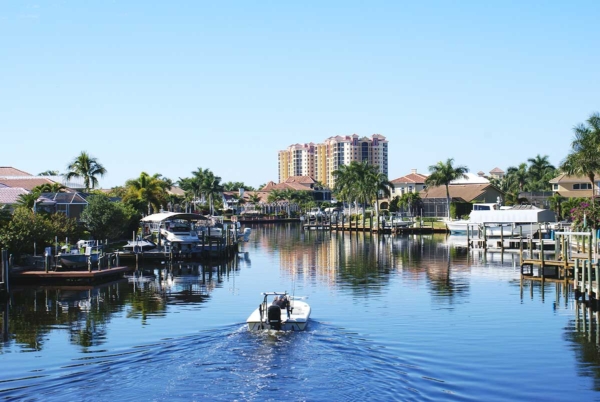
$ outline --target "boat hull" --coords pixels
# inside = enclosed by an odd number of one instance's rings
[[[288,318],[287,312],[284,309],[281,314],[281,331],[304,331],[307,327],[311,311],[310,306],[304,302],[296,300],[291,300],[291,313]],[[246,322],[249,330],[252,331],[275,330],[268,322],[266,314],[261,315],[259,307],[249,317]]]
[[[81,254],[68,254],[59,256],[60,262],[63,267],[68,267],[70,268],[88,266],[88,256],[91,260],[91,264],[98,264],[99,254],[93,254],[89,255]]]

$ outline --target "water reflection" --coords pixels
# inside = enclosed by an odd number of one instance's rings
[[[43,349],[49,333],[55,330],[68,331],[69,343],[85,348],[95,347],[105,343],[107,335],[107,326],[114,314],[126,310],[126,318],[140,319],[144,326],[149,317],[165,317],[167,313],[167,306],[176,304],[193,305],[200,305],[206,302],[215,288],[222,286],[223,280],[236,272],[240,267],[249,265],[249,257],[243,253],[228,262],[219,264],[198,264],[184,263],[141,266],[132,276],[114,282],[97,285],[23,286],[12,289],[7,301],[0,304],[2,323],[2,343],[0,343],[0,353],[7,342],[13,342],[25,350],[38,351]]]

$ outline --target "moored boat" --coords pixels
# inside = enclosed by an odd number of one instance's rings
[[[68,244],[62,247],[60,252],[57,257],[63,267],[73,268],[84,267],[90,264],[97,264],[102,251],[102,247],[97,240],[81,240],[77,242],[76,246],[72,248]]]
[[[306,329],[311,311],[310,306],[300,298],[296,298],[290,295],[286,292],[263,292],[263,300],[257,309],[253,311],[247,320],[248,329],[252,331],[272,330],[281,331],[302,331]]]

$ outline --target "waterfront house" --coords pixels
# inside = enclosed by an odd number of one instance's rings
[[[596,180],[593,185],[587,176],[570,176],[565,174],[561,174],[548,182],[552,185],[552,190],[554,194],[558,194],[564,197],[569,198],[582,197],[589,198],[593,195],[597,196],[600,195],[600,176],[596,174]]]
[[[425,181],[428,176],[417,172],[417,169],[411,169],[411,173],[401,177],[389,181],[394,185],[390,189],[390,197],[393,198],[397,196],[401,196],[406,193],[417,192],[417,193],[421,191],[426,188]]]
[[[502,180],[505,176],[505,172],[501,169],[497,167],[496,167],[489,172],[489,177],[495,179]]]
[[[457,204],[457,213],[459,216],[470,213],[470,204],[475,202],[482,203],[496,203],[499,199],[503,199],[504,193],[499,189],[490,183],[488,179],[477,174],[467,173],[467,178],[462,178],[451,182],[448,188],[451,200],[451,202]],[[424,189],[420,192],[420,196],[423,202],[423,216],[430,217],[443,217],[447,216],[447,207],[446,190],[445,186],[438,186]]]

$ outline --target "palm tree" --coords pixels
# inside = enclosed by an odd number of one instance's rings
[[[588,125],[580,124],[574,127],[575,136],[571,145],[572,149],[559,168],[568,175],[585,176],[589,179],[592,189],[592,206],[594,201],[595,173],[600,171],[600,113],[595,113],[590,116],[587,121]]]
[[[450,203],[449,185],[451,181],[463,178],[467,178],[466,173],[468,173],[468,168],[465,166],[453,166],[454,158],[449,158],[445,163],[441,161],[434,165],[429,166],[429,170],[430,174],[425,181],[426,186],[445,186],[446,191],[448,220],[450,218]]]
[[[549,180],[555,176],[556,169],[548,160],[548,155],[542,156],[538,154],[535,158],[529,158],[528,161],[530,165],[528,169],[529,177],[529,186],[531,191],[542,191],[546,189],[549,190]]]
[[[353,161],[348,165],[342,165],[332,173],[334,178],[334,192],[339,200],[350,202],[354,201],[358,214],[358,199],[360,195],[360,191],[358,186],[360,174],[360,163]]]
[[[57,176],[59,175],[59,171],[57,170],[49,170],[42,172],[37,175],[39,176]]]
[[[23,194],[19,195],[19,196],[17,200],[17,205],[24,207],[31,210],[35,210],[35,206],[37,201],[41,194],[42,193],[38,190],[34,189],[29,193]]]
[[[557,221],[560,221],[562,218],[562,203],[567,200],[566,199],[566,198],[557,193],[556,193],[549,197],[548,199],[550,206],[551,209],[555,212]]]
[[[211,215],[214,215],[214,204],[215,198],[223,193],[223,187],[220,182],[222,178],[214,175],[210,170],[206,169],[204,175],[201,185],[201,191],[203,195],[209,202]]]
[[[62,184],[54,182],[56,183],[46,183],[42,185],[37,186],[32,190],[37,190],[41,193],[55,193],[64,192],[66,188],[62,185]]]
[[[381,192],[385,196],[391,196],[390,188],[394,186],[383,173],[378,171],[377,167],[368,163],[365,161],[361,164],[360,173],[360,187],[364,197],[365,204],[370,204],[375,199],[375,206],[376,222],[379,218],[379,195]],[[363,213],[363,222],[365,217]]]
[[[162,204],[166,198],[166,191],[168,184],[162,178],[161,174],[156,174],[152,176],[145,172],[142,172],[138,178],[128,180],[125,185],[127,190],[123,201],[141,201],[146,205],[148,214],[152,213],[152,208],[157,213],[160,209]]]
[[[418,192],[406,192],[399,198],[398,203],[398,207],[399,207],[411,213],[412,216],[418,215],[414,211],[418,211],[418,207],[421,201],[421,198]]]
[[[83,178],[85,189],[87,193],[98,185],[98,180],[96,176],[102,176],[106,173],[106,169],[99,163],[97,159],[92,157],[86,152],[82,151],[80,155],[73,160],[67,167],[68,172],[64,175],[67,181],[73,178]]]
[[[249,194],[248,198],[249,202],[255,205],[259,203],[260,203],[261,199],[260,195],[258,193],[254,192],[255,193]]]
[[[525,190],[528,182],[529,176],[528,167],[526,163],[522,163],[517,167],[512,166],[507,169],[506,179],[508,190],[515,192],[521,192]]]

